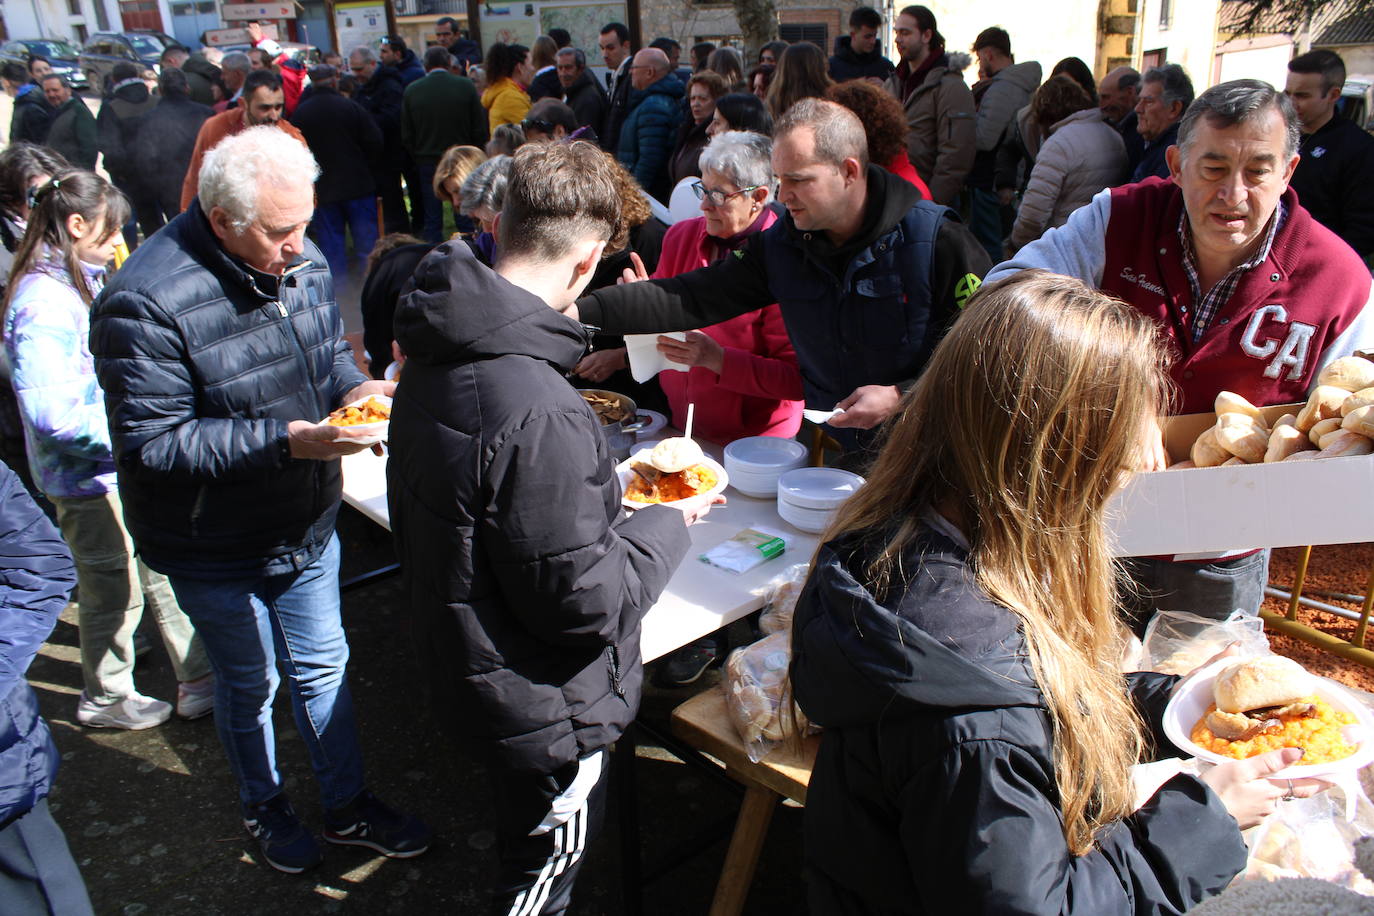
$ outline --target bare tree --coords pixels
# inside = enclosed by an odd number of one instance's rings
[[[1222,32],[1230,32],[1232,38],[1244,37],[1264,33],[1296,33],[1310,31],[1315,18],[1328,23],[1353,14],[1374,15],[1374,0],[1226,0],[1223,4]]]
[[[777,38],[778,32],[777,12],[774,0],[733,0],[732,4],[746,45],[745,56],[746,62],[751,62],[757,59],[760,50],[763,45]]]

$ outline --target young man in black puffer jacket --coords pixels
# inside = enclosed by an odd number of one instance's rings
[[[682,510],[656,505],[625,515],[617,476],[597,417],[564,377],[587,350],[588,331],[564,313],[591,278],[609,238],[620,233],[620,199],[609,158],[585,141],[527,146],[517,151],[498,228],[500,259],[494,271],[481,265],[462,242],[444,244],[422,262],[394,317],[397,341],[407,355],[390,426],[389,505],[417,647],[443,716],[488,751],[501,848],[492,911],[563,913],[588,839],[599,827],[610,746],[637,714],[641,690],[640,622],[689,548],[686,526],[707,510],[702,499]]]

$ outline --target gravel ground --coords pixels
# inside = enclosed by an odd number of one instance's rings
[[[388,860],[354,848],[329,847],[322,868],[303,876],[282,876],[257,860],[256,848],[237,820],[235,790],[212,721],[174,722],[139,733],[83,729],[74,721],[80,674],[74,608],[70,608],[29,672],[64,759],[51,800],[100,914],[269,914],[482,912],[485,890],[495,859],[483,769],[460,741],[439,732],[419,692],[398,584],[394,578],[346,594],[342,609],[352,648],[350,675],[371,786],[385,799],[427,818],[439,840],[427,855],[410,861]],[[653,746],[646,746],[636,759],[643,856],[650,863],[663,860],[682,839],[737,811],[736,797]],[[782,806],[775,816],[748,913],[805,913],[800,868],[800,809]],[[725,850],[723,839],[644,890],[644,913],[666,916],[706,913]],[[580,878],[574,911],[583,914],[622,914],[618,833],[613,810]],[[317,828],[321,818],[314,784],[283,688],[275,709],[279,753],[293,800],[302,816]],[[391,558],[390,536],[346,509],[339,524],[347,570],[372,569]],[[155,649],[137,668],[140,690],[167,699],[176,689],[169,663],[154,634]],[[643,717],[664,726],[671,709],[691,695],[693,691],[649,691]],[[714,672],[694,689],[717,683]]]

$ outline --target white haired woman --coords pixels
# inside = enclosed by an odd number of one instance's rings
[[[684,427],[688,403],[695,404],[694,435],[723,444],[747,436],[794,437],[800,426],[803,397],[800,371],[777,304],[689,333],[685,342],[661,335],[658,350],[686,371],[660,373],[659,380],[671,409],[674,425]],[[701,179],[692,186],[701,201],[702,216],[674,224],[666,235],[654,278],[672,277],[711,264],[742,248],[753,234],[770,227],[779,217],[770,203],[775,182],[771,166],[771,139],[753,132],[730,131],[715,136],[700,156]],[[689,684],[723,656],[713,635],[676,651],[666,660],[656,676],[661,685]]]
[[[460,214],[474,218],[478,222],[479,230],[471,244],[475,254],[487,265],[495,264],[495,243],[494,228],[496,217],[503,207],[512,158],[507,155],[497,155],[478,165],[462,183],[458,196]]]

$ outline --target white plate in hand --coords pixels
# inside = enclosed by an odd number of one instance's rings
[[[1312,675],[1317,685],[1317,695],[1336,711],[1350,713],[1357,722],[1345,729],[1346,741],[1358,745],[1355,753],[1346,758],[1326,763],[1291,766],[1268,778],[1275,779],[1295,779],[1305,777],[1326,777],[1352,773],[1374,761],[1374,713],[1341,685],[1329,679]],[[1236,662],[1236,658],[1225,658],[1191,675],[1181,683],[1166,708],[1163,720],[1166,735],[1180,750],[1216,765],[1234,760],[1203,748],[1192,741],[1190,736],[1194,727],[1214,701],[1214,680],[1221,670]]]
[[[631,468],[631,463],[637,461],[647,464],[647,455],[642,459],[638,453],[617,465],[615,469],[620,481],[622,490],[622,504],[629,508],[638,509],[651,505],[674,505],[685,500],[678,500],[659,503],[645,503],[629,499],[627,495],[630,483],[638,477]],[[709,490],[690,498],[694,499],[703,496],[714,496],[723,492],[729,482],[728,474],[720,464],[708,456],[704,455],[699,463],[705,465],[717,475],[716,485]]]
[[[355,443],[365,445],[371,445],[386,441],[389,430],[389,419],[370,423],[337,426],[338,430],[345,431],[340,437]],[[387,407],[389,412],[392,405],[392,398],[384,395],[369,395],[342,406],[345,407],[361,407],[364,403],[373,398]],[[321,423],[328,423],[329,418],[327,417]]]

